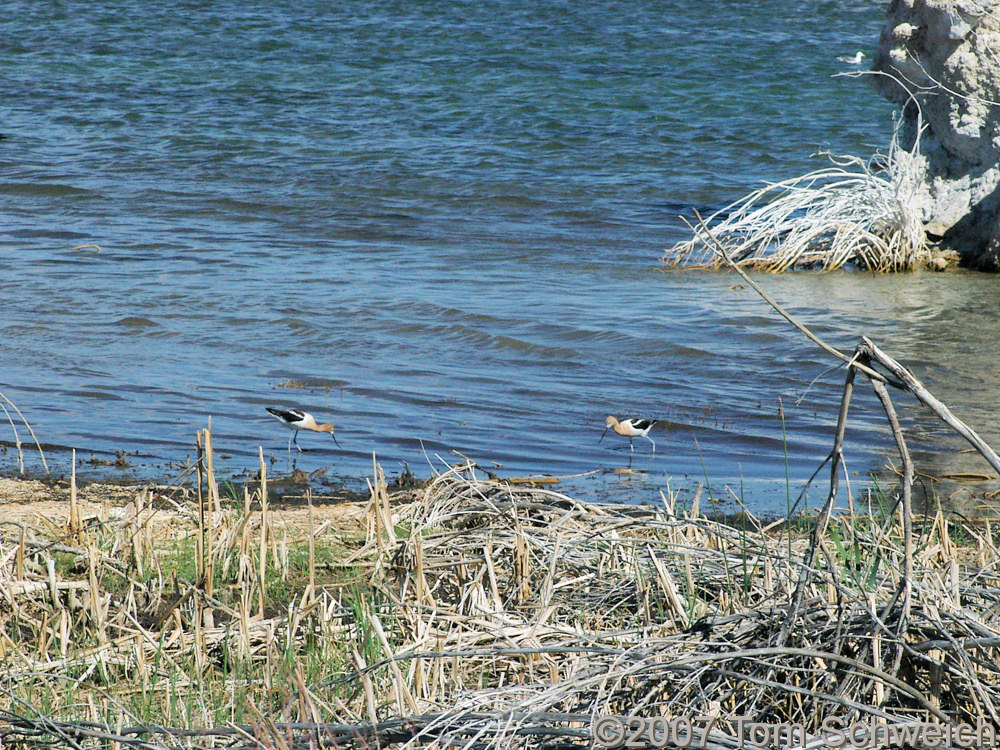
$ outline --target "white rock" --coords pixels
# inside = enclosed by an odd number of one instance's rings
[[[918,102],[925,130],[920,139],[919,154],[925,168],[925,182],[913,189],[928,232],[943,236],[945,245],[960,252],[968,264],[1000,271],[1000,104],[1000,13],[1000,0],[906,0],[892,4],[872,67],[893,76],[872,76],[870,81],[881,94],[903,106],[907,124],[904,146],[911,146],[916,140],[918,118],[910,96]]]

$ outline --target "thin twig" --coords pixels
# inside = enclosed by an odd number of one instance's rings
[[[47,475],[50,473],[42,448],[30,424],[25,418],[21,412],[15,404],[0,391],[0,398],[12,407],[21,419],[23,423],[28,430],[37,447],[41,459]],[[20,452],[20,443],[19,450]]]

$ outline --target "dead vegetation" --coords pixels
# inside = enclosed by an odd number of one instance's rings
[[[4,525],[0,539],[0,740],[25,745],[174,747],[589,747],[594,715],[718,716],[705,747],[733,748],[736,716],[801,724],[815,736],[824,717],[974,723],[981,715],[998,724],[1000,621],[997,536],[990,525],[956,524],[939,515],[918,526],[906,545],[901,508],[877,496],[830,519],[805,569],[810,538],[778,521],[766,527],[747,513],[723,524],[664,495],[662,508],[590,505],[558,493],[483,479],[472,464],[447,470],[425,487],[391,499],[376,465],[369,502],[319,514],[308,502],[288,524],[268,506],[266,469],[253,492],[222,494],[210,470],[211,436],[203,433],[200,491],[140,490],[124,505],[103,504],[94,515],[77,499],[64,520]],[[802,580],[801,606],[789,609]],[[909,600],[901,595],[909,569]]]
[[[14,444],[17,451],[20,474],[25,475],[25,467],[21,440],[14,420],[7,406],[15,412],[23,425],[29,433],[38,450],[45,472],[49,473],[48,467],[43,450],[30,424],[25,418],[16,404],[0,391],[0,407],[11,428],[14,438]]]
[[[832,165],[799,177],[768,184],[707,217],[706,222],[736,264],[748,269],[776,272],[797,269],[835,270],[848,265],[870,271],[903,271],[939,263],[931,254],[914,193],[922,178],[920,161],[898,146],[895,136],[887,156],[866,160],[851,156],[830,158]],[[671,247],[662,259],[667,266],[718,268],[724,266],[706,229],[690,225],[694,237]]]

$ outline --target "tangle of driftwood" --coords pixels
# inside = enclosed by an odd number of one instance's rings
[[[905,572],[899,591],[882,613],[888,612],[902,594],[903,604],[899,610],[898,631],[903,633],[909,610],[909,599],[913,568],[912,509],[913,464],[887,386],[910,393],[972,445],[999,473],[1000,457],[975,431],[954,415],[948,407],[930,393],[911,372],[864,336],[851,357],[823,341],[767,294],[730,256],[724,245],[716,239],[699,213],[695,212],[700,228],[711,241],[718,256],[783,317],[823,349],[847,364],[846,380],[838,417],[833,449],[826,460],[831,462],[830,490],[817,522],[814,526],[785,624],[779,634],[778,642],[781,646],[787,641],[790,628],[798,613],[820,539],[824,536],[837,494],[845,428],[856,373],[860,372],[868,378],[883,407],[902,462],[902,487],[896,503],[902,502]],[[879,372],[875,366],[884,367],[885,373]]]

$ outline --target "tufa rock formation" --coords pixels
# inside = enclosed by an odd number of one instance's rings
[[[922,176],[911,188],[929,237],[940,240],[942,247],[958,251],[966,265],[986,270],[1000,271],[1000,0],[892,0],[873,65],[872,83],[883,96],[902,106],[904,116],[903,145],[910,150],[919,138],[914,172]]]

